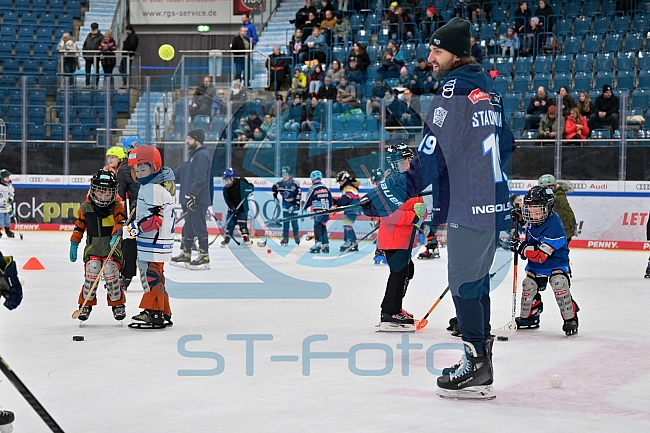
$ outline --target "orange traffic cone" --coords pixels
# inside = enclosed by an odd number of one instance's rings
[[[36,257],[31,257],[24,265],[21,270],[45,270],[45,268],[41,263]]]

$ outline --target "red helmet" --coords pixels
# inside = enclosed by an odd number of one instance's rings
[[[128,162],[129,166],[134,166],[138,164],[145,163],[150,164],[153,172],[157,172],[161,169],[162,165],[162,159],[158,149],[152,146],[147,145],[143,145],[135,148],[129,153],[128,158]]]

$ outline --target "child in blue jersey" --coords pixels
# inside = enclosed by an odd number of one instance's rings
[[[329,190],[322,182],[322,172],[318,170],[314,170],[310,175],[312,182],[304,208],[312,207],[312,211],[326,210],[333,206],[333,199]],[[327,229],[327,222],[329,219],[329,215],[314,216],[314,237],[316,241],[314,246],[310,249],[310,253],[329,253],[329,243]]]
[[[272,188],[272,192],[276,203],[276,208],[279,203],[278,192],[282,198],[283,218],[287,218],[293,215],[300,209],[301,193],[300,186],[293,179],[290,167],[286,166],[282,168],[282,180],[274,184]],[[282,247],[288,245],[289,227],[289,222],[292,225],[295,244],[299,245],[300,241],[298,219],[283,222],[283,238],[281,242]]]
[[[523,209],[513,211],[513,217],[525,223],[525,240],[513,238],[512,250],[528,261],[526,268],[527,274],[522,284],[521,312],[520,317],[516,318],[518,329],[534,329],[539,327],[539,317],[543,309],[540,292],[544,290],[549,281],[552,288],[564,322],[563,329],[567,336],[578,333],[578,306],[571,296],[569,272],[569,251],[564,228],[560,217],[553,211],[554,195],[550,188],[539,186],[530,189],[523,199]]]
[[[360,182],[346,171],[342,171],[337,174],[336,180],[339,184],[342,195],[336,201],[336,205],[340,207],[345,206],[352,206],[359,203],[358,187],[360,186]],[[358,251],[357,239],[353,225],[357,218],[361,213],[359,209],[349,209],[344,211],[344,218],[342,222],[344,233],[344,242],[340,248],[340,252],[347,251]]]

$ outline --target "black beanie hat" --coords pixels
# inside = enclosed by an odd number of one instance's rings
[[[205,139],[205,132],[201,129],[195,129],[188,132],[188,136],[200,143],[203,144]]]
[[[441,48],[459,57],[469,57],[471,54],[470,25],[469,21],[454,17],[446,24],[436,30],[431,37],[429,45]]]

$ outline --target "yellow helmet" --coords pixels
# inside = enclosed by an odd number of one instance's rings
[[[126,155],[122,147],[118,146],[114,146],[110,148],[106,151],[106,156],[114,156],[119,158],[120,159],[125,159]]]

